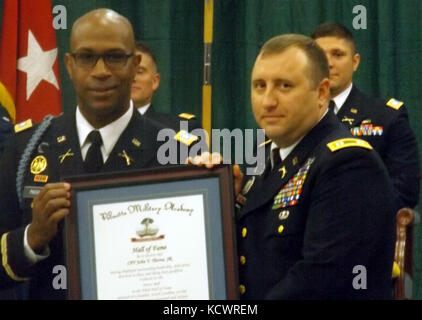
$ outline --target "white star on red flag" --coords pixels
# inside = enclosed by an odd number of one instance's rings
[[[40,122],[47,114],[58,115],[62,112],[61,104],[60,79],[58,55],[58,48],[54,28],[52,23],[53,19],[51,0],[0,0],[3,5],[3,16],[1,20],[0,51],[0,102],[6,109],[14,122],[18,123],[31,118],[34,123]]]
[[[47,51],[43,51],[37,40],[30,29],[28,32],[28,45],[27,56],[18,59],[18,64],[17,68],[22,71],[27,73],[26,94],[26,100],[28,100],[33,92],[42,80],[44,80],[50,83],[59,89],[59,85],[53,70],[53,66],[57,56],[57,48]]]

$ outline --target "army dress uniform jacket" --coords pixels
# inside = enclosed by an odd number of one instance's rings
[[[13,133],[13,126],[8,114],[5,108],[0,104],[0,158],[3,151],[9,142]]]
[[[31,210],[30,205],[37,187],[41,188],[47,183],[60,181],[62,177],[86,174],[80,150],[78,136],[76,131],[75,112],[53,118],[49,126],[29,156],[29,160],[23,171],[24,177],[22,186],[18,189],[23,190],[22,197],[22,205],[20,207],[16,184],[16,174],[19,170],[18,165],[23,151],[27,146],[29,139],[33,136],[34,130],[29,129],[15,135],[14,140],[4,154],[1,164],[0,181],[0,227],[1,247],[0,288],[10,287],[23,282],[29,283],[29,299],[63,299],[66,295],[66,290],[53,290],[52,280],[57,275],[51,272],[56,265],[64,265],[63,231],[64,221],[59,222],[59,230],[56,236],[49,244],[50,253],[49,257],[33,265],[28,262],[24,254],[23,242],[25,229],[31,220]],[[157,157],[157,151],[159,147],[157,140],[157,133],[160,128],[134,110],[132,117],[128,125],[121,135],[99,173],[125,171],[160,166]],[[46,168],[41,172],[33,171],[41,167],[33,164],[41,159],[45,158]]]
[[[237,237],[241,299],[382,299],[391,298],[391,275],[393,263],[395,238],[395,213],[398,207],[394,200],[393,187],[380,158],[365,141],[353,138],[330,111],[300,142],[283,162],[271,170],[267,165],[263,175],[250,178],[237,200]]]
[[[399,194],[401,202],[401,207],[408,207],[413,208],[417,205],[419,197],[420,179],[419,157],[418,150],[417,141],[411,128],[408,118],[408,114],[405,106],[402,102],[392,99],[388,101],[367,96],[356,87],[353,86],[351,91],[345,102],[338,112],[337,116],[355,137],[368,141],[380,155],[386,166],[395,187]]]

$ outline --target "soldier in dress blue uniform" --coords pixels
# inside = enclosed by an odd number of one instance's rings
[[[414,208],[418,203],[420,183],[420,173],[417,141],[411,128],[408,118],[408,114],[404,103],[393,98],[386,100],[367,96],[352,83],[352,78],[360,63],[360,55],[356,52],[354,39],[352,33],[341,24],[333,22],[327,22],[318,26],[311,35],[325,52],[329,61],[331,88],[331,97],[334,103],[334,110],[341,122],[350,130],[353,135],[369,142],[375,150],[379,153],[385,164],[395,187],[399,195],[402,207]]]
[[[195,115],[187,113],[181,113],[177,116],[173,115],[173,114],[160,112],[156,110],[154,105],[151,104],[154,93],[159,87],[161,77],[158,71],[157,61],[153,52],[146,44],[140,41],[136,41],[136,50],[141,53],[142,58],[132,85],[131,97],[135,106],[142,115],[158,122],[176,131],[181,130],[181,125],[180,123],[184,121],[188,129],[184,131],[191,131],[195,129],[201,128],[201,123],[197,120]]]
[[[54,118],[50,116],[34,127],[30,121],[16,125],[14,141],[5,152],[1,165],[0,206],[2,210],[0,225],[1,249],[0,288],[12,287],[20,283],[28,283],[26,296],[31,299],[63,299],[66,295],[66,290],[54,290],[52,285],[54,276],[53,270],[54,265],[64,265],[63,230],[63,219],[69,214],[70,198],[70,185],[59,180],[66,176],[133,170],[161,165],[157,155],[158,148],[157,135],[162,127],[142,116],[135,109],[130,99],[131,85],[141,58],[135,51],[135,45],[132,27],[129,21],[112,10],[100,9],[90,12],[78,19],[73,26],[70,41],[71,53],[66,54],[65,62],[76,91],[78,106],[73,111]],[[194,142],[191,135],[189,141],[180,135],[176,144],[190,144]]]
[[[0,104],[0,158],[5,147],[6,147],[10,140],[13,133],[13,125],[11,121],[10,117],[6,109]]]
[[[10,117],[6,109],[0,104],[0,160],[4,149],[9,143],[12,138],[11,136],[13,133],[13,125],[11,121]],[[11,290],[0,290],[0,300],[10,299],[14,299],[15,297],[14,292]]]
[[[323,51],[310,37],[292,34],[275,37],[264,44],[255,62],[252,73],[251,90],[252,108],[256,121],[270,139],[257,150],[268,154],[264,173],[246,178],[242,189],[242,176],[237,165],[233,167],[235,180],[237,240],[239,263],[240,299],[391,299],[391,275],[394,255],[395,233],[395,213],[398,207],[394,200],[395,196],[394,189],[380,157],[366,141],[353,137],[328,108],[329,96],[329,72],[327,60]],[[189,162],[200,165],[206,161],[207,155],[203,154]]]

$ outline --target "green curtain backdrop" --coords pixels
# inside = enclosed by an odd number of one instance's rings
[[[212,128],[244,129],[256,127],[250,108],[250,75],[252,66],[260,45],[271,37],[283,33],[303,33],[309,35],[316,25],[327,20],[339,21],[351,29],[356,38],[357,48],[361,55],[361,64],[353,81],[365,92],[385,98],[394,97],[405,102],[409,111],[410,119],[421,149],[422,143],[422,110],[419,106],[422,100],[422,0],[214,0],[214,40],[212,52]],[[65,110],[75,104],[73,89],[64,67],[63,56],[69,48],[68,43],[71,25],[77,17],[94,8],[105,7],[112,8],[132,20],[137,38],[145,41],[156,53],[162,79],[159,91],[153,99],[157,109],[174,113],[189,112],[201,116],[202,65],[203,45],[203,0],[138,0],[128,1],[106,0],[52,0],[53,5],[64,5],[67,9],[67,29],[56,31],[59,51],[63,102]],[[414,299],[422,299],[422,223],[416,227],[415,253]],[[355,16],[352,9],[358,5],[364,5],[367,15],[367,29],[354,30],[352,22]]]
[[[96,8],[111,8],[125,16],[133,23],[136,37],[146,42],[156,54],[161,78],[160,88],[154,99],[157,109],[168,112],[191,112],[200,116],[201,108],[201,93],[200,88],[202,80],[202,30],[203,4],[199,1],[174,1],[166,0],[154,1],[80,0],[52,0],[53,5],[64,5],[67,9],[68,21],[68,29],[56,31],[59,50],[61,78],[62,82],[64,107],[68,108],[75,104],[75,100],[71,83],[65,71],[63,55],[69,50],[69,38],[71,26],[76,19],[84,13]]]

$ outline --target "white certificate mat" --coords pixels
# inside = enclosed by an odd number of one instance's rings
[[[210,299],[207,259],[204,200],[203,194],[198,194],[164,198],[99,204],[92,206],[92,215],[94,230],[95,255],[96,267],[97,299]]]

